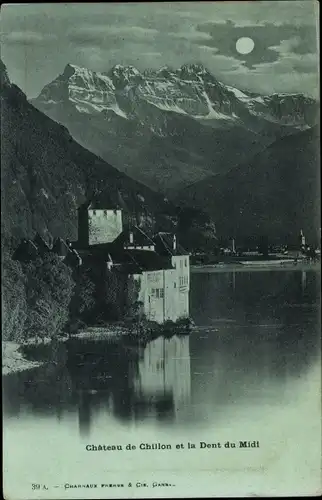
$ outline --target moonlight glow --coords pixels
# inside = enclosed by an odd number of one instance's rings
[[[243,54],[249,54],[253,50],[255,45],[253,40],[251,38],[247,37],[241,37],[243,38],[239,38],[236,43],[236,49],[238,53]]]

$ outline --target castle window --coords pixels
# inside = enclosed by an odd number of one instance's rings
[[[104,210],[104,215],[107,216],[107,210]]]
[[[174,282],[174,288],[176,288],[176,282]]]
[[[96,210],[93,210],[93,215],[96,215]]]
[[[155,294],[156,298],[163,298],[164,296],[164,292],[163,288],[157,288],[159,289],[155,289]]]
[[[187,259],[185,259],[185,267],[187,267]]]
[[[188,277],[180,277],[179,280],[180,287],[186,285],[188,282]]]

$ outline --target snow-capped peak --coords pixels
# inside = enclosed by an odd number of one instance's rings
[[[117,64],[112,67],[111,72],[121,72],[135,74],[140,74],[139,70],[133,66],[131,65],[124,66],[124,65]]]
[[[186,64],[181,66],[180,70],[183,72],[189,73],[194,74],[192,73],[204,74],[208,73],[208,70],[200,63],[193,63],[189,64]]]
[[[174,69],[166,65],[157,70],[147,70],[141,73],[135,66],[116,64],[107,72],[97,72],[69,63],[59,77],[44,88],[37,101],[49,106],[58,105],[67,101],[74,105],[79,112],[90,114],[104,112],[105,117],[112,112],[120,117],[128,119],[138,119],[141,124],[149,124],[151,130],[159,129],[160,113],[172,113],[186,115],[193,119],[209,119],[222,122],[227,120],[241,124],[246,121],[246,127],[251,127],[255,116],[256,126],[259,118],[276,123],[301,127],[314,121],[312,109],[315,105],[315,101],[300,94],[274,94],[270,96],[257,95],[220,82],[200,63],[183,64],[180,68]]]

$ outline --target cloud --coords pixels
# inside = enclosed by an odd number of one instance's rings
[[[51,34],[47,34],[39,32],[29,31],[13,31],[9,33],[1,33],[1,42],[6,44],[19,45],[37,45],[53,41],[57,39],[56,35]]]
[[[232,71],[240,69],[241,69],[246,66],[244,66],[245,61],[237,59],[238,58],[233,57],[229,57],[217,54],[216,53],[213,57],[213,62],[216,68],[221,72]]]
[[[313,88],[317,73],[316,54],[317,48],[315,19],[313,2],[299,0],[295,2],[262,2],[199,2],[121,3],[62,3],[5,5],[1,13],[4,30],[2,56],[14,81],[30,95],[37,95],[42,87],[57,76],[68,62],[82,65],[96,71],[107,71],[115,64],[133,64],[141,70],[156,69],[166,65],[176,68],[186,63],[200,62],[220,80],[237,87],[243,84],[250,90],[269,93],[269,86],[287,92],[289,88],[293,91],[296,83],[299,90],[307,85],[309,90]],[[255,42],[254,50],[248,55],[237,54],[235,41],[242,36],[250,36]],[[25,72],[26,60],[29,70]]]
[[[160,57],[163,55],[159,52],[146,52],[142,54],[142,57],[149,57],[147,58],[154,57]]]
[[[215,47],[208,46],[204,45],[199,45],[199,50],[200,50],[207,53],[212,54],[216,54],[218,51],[219,50]]]
[[[189,41],[196,41],[211,40],[211,37],[212,38],[210,34],[193,30],[189,31],[181,32],[169,32],[168,35],[173,38],[177,38],[182,39]]]
[[[268,50],[272,50],[282,55],[290,53],[294,49],[300,45],[301,40],[298,36],[289,39],[283,40],[282,39],[280,43],[281,44],[269,47],[268,46]]]
[[[71,29],[66,35],[70,42],[83,46],[88,45],[105,46],[107,41],[109,44],[111,39],[114,39],[115,45],[122,40],[130,40],[134,42],[145,40],[152,39],[159,33],[158,30],[149,28],[144,28],[140,26],[129,26],[125,25],[121,26],[115,25],[99,25],[83,26]]]
[[[290,51],[300,54],[306,54],[315,53],[317,49],[316,38],[316,32],[313,26],[288,24],[264,23],[257,24],[241,23],[238,24],[228,19],[225,23],[218,23],[210,22],[199,24],[197,27],[198,31],[205,32],[212,37],[208,40],[203,42],[203,45],[207,45],[218,48],[218,52],[229,57],[233,56],[238,59],[243,60],[246,67],[250,69],[261,63],[272,63],[278,60],[282,53]],[[236,50],[236,41],[242,37],[248,37],[252,38],[255,44],[253,51],[246,56],[238,54]]]
[[[82,65],[94,68],[98,70],[104,62],[105,54],[100,50],[94,47],[82,47],[84,48],[78,50],[75,54],[75,55],[80,61]]]
[[[190,20],[198,22],[213,22],[217,24],[226,22],[229,18],[239,27],[262,25],[269,23],[279,26],[287,24],[299,25],[301,26],[306,25],[313,26],[317,17],[317,3],[311,2],[307,0],[298,0],[293,2],[281,1],[276,1],[272,4],[271,0],[262,0],[255,2],[197,2],[189,4],[185,2],[177,3],[176,9],[172,7],[172,15],[179,17],[184,20]]]
[[[267,73],[273,71],[279,74],[287,73],[290,74],[313,73],[317,74],[318,66],[318,59],[316,55],[312,54],[308,54],[304,56],[299,54],[293,53],[283,53],[280,59],[271,64],[264,63],[256,65],[252,73]]]
[[[264,63],[258,64],[251,70],[244,66],[236,67],[226,71],[223,80],[229,83],[234,78],[238,85],[241,89],[257,91],[259,88],[261,93],[270,94],[274,92],[285,92],[286,88],[288,92],[300,92],[314,97],[318,100],[318,59],[316,55],[312,54],[302,55],[294,53],[281,55],[281,58],[271,63]]]

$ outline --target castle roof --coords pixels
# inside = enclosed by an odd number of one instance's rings
[[[23,239],[15,250],[12,256],[13,260],[26,261],[37,258],[38,254],[38,249],[34,242],[29,239]]]
[[[59,238],[55,238],[54,241],[52,251],[58,255],[66,257],[69,252],[71,251],[69,247],[65,241],[62,238],[58,237]]]
[[[77,266],[82,264],[82,259],[78,252],[74,249],[69,249],[69,251],[64,261],[67,265],[77,265]]]
[[[174,249],[174,238],[177,238],[173,233],[163,232],[159,232],[153,238],[155,242],[156,246],[156,251],[161,255],[168,255],[172,256],[181,255],[190,255],[177,241]]]
[[[120,271],[129,273],[130,274],[136,273],[138,274],[144,271],[149,271],[167,269],[172,269],[173,267],[169,256],[162,256],[153,251],[140,249],[125,249],[118,247],[112,245],[114,244],[107,244],[103,245],[100,245],[95,248],[91,247],[80,249],[78,251],[81,257],[91,259],[108,261],[111,256],[114,266],[119,267]]]
[[[139,227],[134,225],[134,226],[130,227],[129,232],[126,239],[126,244],[128,244],[132,245],[129,241],[129,234],[133,232],[133,244],[137,246],[148,246],[155,245],[154,241],[140,228]]]
[[[139,273],[145,271],[153,271],[165,269],[172,269],[173,267],[170,260],[168,258],[160,256],[155,252],[147,250],[134,249],[130,249],[122,252],[110,253],[114,264],[122,264],[125,270],[131,269],[131,272],[135,273]]]
[[[109,201],[101,195],[95,195],[78,207],[78,210],[111,210],[119,210],[120,208],[119,203],[115,203],[111,201]]]
[[[50,252],[50,247],[45,240],[41,237],[39,233],[37,233],[33,241],[36,245],[39,251],[40,250],[42,252]]]

